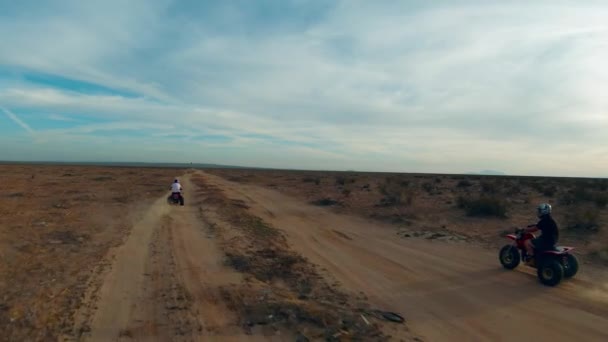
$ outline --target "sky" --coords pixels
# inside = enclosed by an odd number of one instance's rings
[[[200,1],[196,0],[18,1],[0,0],[0,160],[187,162],[302,169],[459,173],[490,169],[520,175],[607,177],[608,171],[608,1],[410,1],[318,0]]]

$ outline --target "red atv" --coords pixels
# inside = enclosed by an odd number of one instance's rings
[[[541,283],[550,286],[555,286],[560,283],[563,278],[571,278],[578,272],[578,259],[570,252],[575,248],[558,246],[548,250],[535,251],[535,256],[526,265],[537,269],[537,275]],[[500,249],[499,259],[504,268],[509,269],[513,269],[517,267],[522,259],[526,260],[527,254],[524,242],[527,240],[536,238],[533,233],[525,232],[524,229],[517,229],[515,234],[506,234],[507,238],[513,240],[513,243],[506,245]]]
[[[173,193],[167,198],[167,202],[171,205],[175,205],[180,204],[178,205],[184,206],[184,198],[182,194],[180,193]]]

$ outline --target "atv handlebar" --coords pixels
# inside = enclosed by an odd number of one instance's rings
[[[525,233],[526,234],[530,234],[534,239],[535,235],[531,232],[527,232],[527,229],[525,228],[516,228],[514,234],[515,232],[516,237],[518,240],[524,238]],[[536,225],[532,225],[528,227],[533,227]]]

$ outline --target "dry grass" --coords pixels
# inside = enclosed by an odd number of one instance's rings
[[[553,204],[556,220],[560,228],[569,232],[561,237],[561,243],[575,245],[582,254],[592,252],[586,246],[590,240],[608,241],[602,229],[608,223],[608,180],[598,180],[563,178],[455,175],[433,175],[337,172],[317,172],[209,169],[208,172],[225,177],[239,176],[246,183],[266,186],[272,182],[276,190],[283,192],[309,203],[326,200],[338,201],[340,205],[327,206],[333,211],[344,214],[362,216],[405,227],[424,227],[428,230],[444,231],[443,225],[449,230],[493,245],[503,243],[497,237],[507,227],[522,226],[536,222],[535,207],[538,203],[547,202]],[[336,179],[344,179],[345,186],[336,185]],[[584,227],[595,227],[584,229],[568,229],[573,226]],[[302,178],[310,178],[316,182],[303,182]],[[355,183],[349,184],[348,179],[355,179]],[[594,231],[600,233],[590,235]]]
[[[459,197],[458,200],[458,207],[465,210],[468,216],[477,217],[494,217],[505,218],[507,213],[507,208],[505,202],[501,198],[494,196],[480,196],[475,198]]]
[[[387,178],[384,183],[379,186],[379,191],[384,197],[381,199],[379,204],[383,206],[409,206],[413,203],[415,196],[415,190],[410,187],[410,182],[402,180],[391,178]]]
[[[573,230],[582,233],[593,232],[597,232],[600,228],[600,210],[594,207],[589,206],[587,207],[580,207],[574,208],[568,212],[565,216],[566,220],[565,219],[566,229]]]
[[[165,191],[172,178],[183,171],[167,169],[138,169],[64,166],[2,165],[0,169],[4,195],[0,194],[0,294],[0,339],[13,341],[56,340],[60,334],[70,332],[73,325],[73,314],[78,306],[94,268],[111,247],[119,244],[128,232],[131,221],[138,211],[138,206],[158,197]],[[143,179],[147,184],[141,184]]]
[[[202,177],[192,179],[200,189],[199,194],[207,212],[215,211],[216,217],[202,217],[208,224],[213,226],[229,266],[248,275],[249,279],[243,284],[230,286],[222,288],[223,298],[231,309],[239,314],[240,323],[245,330],[260,326],[283,327],[295,332],[304,333],[308,338],[332,340],[332,336],[341,336],[356,340],[386,340],[377,325],[367,325],[360,319],[358,310],[349,304],[349,298],[334,287],[327,284],[317,271],[316,267],[303,257],[289,248],[287,241],[280,231],[248,212],[247,208],[236,206],[218,189],[208,185]]]

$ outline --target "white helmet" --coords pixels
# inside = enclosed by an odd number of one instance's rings
[[[539,218],[543,216],[551,214],[552,210],[552,208],[550,204],[546,203],[541,203],[537,208],[537,215]]]

